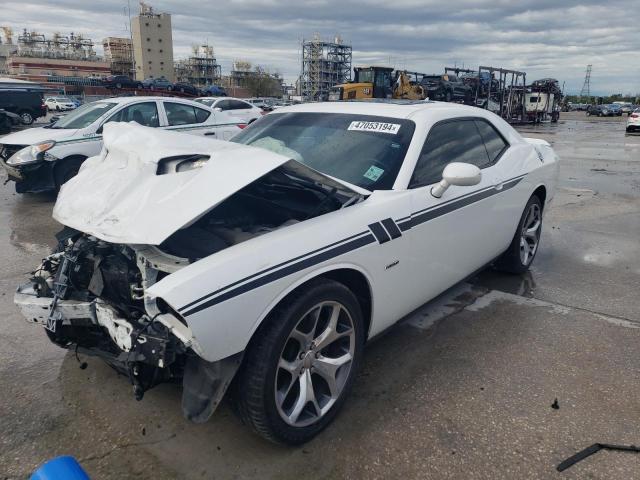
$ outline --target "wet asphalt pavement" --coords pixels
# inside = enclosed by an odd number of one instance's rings
[[[600,452],[560,474],[554,469],[561,460],[596,442],[640,445],[640,136],[624,136],[624,118],[587,119],[582,112],[564,114],[559,124],[521,127],[523,134],[549,140],[562,158],[559,192],[545,218],[541,248],[529,274],[511,277],[489,270],[456,287],[399,324],[367,347],[364,366],[350,399],[334,424],[310,443],[300,448],[285,448],[265,442],[240,423],[226,402],[205,425],[194,425],[181,418],[179,389],[166,384],[148,392],[142,402],[135,402],[128,382],[97,360],[88,359],[89,367],[82,371],[73,355],[50,344],[41,328],[24,322],[12,302],[13,291],[48,251],[59,228],[51,218],[52,195],[16,195],[10,183],[0,189],[0,478],[24,478],[45,460],[64,453],[76,456],[94,479],[235,478],[319,479],[323,478],[530,479],[640,479],[640,453]]]

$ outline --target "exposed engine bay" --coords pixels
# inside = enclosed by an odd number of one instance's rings
[[[346,195],[343,191],[339,192],[335,187],[328,187],[304,178],[298,177],[281,167],[265,175],[229,197],[189,227],[177,231],[160,245],[161,250],[172,255],[192,259],[199,259],[233,245],[274,230],[325,214],[357,202],[363,196],[355,194]]]
[[[18,288],[15,301],[27,319],[43,325],[50,340],[60,346],[84,354],[100,357],[119,372],[127,376],[133,385],[136,398],[141,399],[145,391],[162,382],[184,382],[183,409],[188,418],[203,422],[212,413],[240,364],[241,356],[210,363],[199,357],[188,325],[181,315],[160,298],[151,298],[144,293],[150,286],[190,264],[224,249],[257,236],[354,204],[364,197],[358,193],[340,191],[334,186],[327,186],[280,167],[259,178],[230,196],[190,225],[173,233],[160,245],[129,245],[109,242],[68,227],[56,235],[59,242],[55,253],[49,255],[32,275],[30,282]]]

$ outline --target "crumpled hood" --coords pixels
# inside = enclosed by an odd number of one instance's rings
[[[107,241],[117,243],[158,245],[176,231],[189,225],[234,193],[274,169],[289,162],[295,165],[293,169],[304,172],[311,178],[345,189],[343,185],[285,156],[262,149],[228,142],[141,126],[133,123],[106,123],[104,129],[104,149],[100,155],[86,160],[79,173],[61,188],[52,216],[60,223]],[[157,165],[161,158],[192,154],[210,155],[210,160],[201,168],[182,172],[157,175]]]
[[[77,131],[77,129],[54,129],[50,128],[36,127],[13,133],[5,136],[0,139],[0,144],[13,145],[33,145],[33,144],[48,140],[61,140],[73,137],[73,136]]]

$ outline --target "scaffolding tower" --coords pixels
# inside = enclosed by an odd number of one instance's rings
[[[185,82],[198,87],[204,87],[217,84],[221,81],[221,66],[215,57],[213,47],[207,44],[202,45],[196,45],[192,46],[192,55],[186,59],[178,60],[175,64],[175,76],[178,82]]]
[[[72,31],[68,36],[64,36],[56,32],[50,40],[46,36],[35,31],[28,31],[24,29],[22,34],[18,38],[18,56],[29,57],[66,59],[71,60],[99,61],[94,48],[94,44],[92,40],[83,36],[82,34],[74,34]]]
[[[344,44],[340,36],[336,36],[332,42],[321,41],[319,34],[315,34],[312,40],[302,41],[301,75],[300,80],[301,95],[304,101],[322,101],[327,99],[330,89],[335,85],[351,81],[352,59],[352,46]]]
[[[590,89],[590,78],[591,74],[592,66],[593,65],[589,64],[586,69],[584,82],[579,96],[578,103],[582,103],[583,97],[587,96],[587,102],[589,103],[591,102]]]

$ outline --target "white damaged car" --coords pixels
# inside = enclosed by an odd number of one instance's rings
[[[43,261],[27,284],[19,287],[14,300],[29,321],[43,325],[49,339],[62,347],[102,358],[131,379],[137,399],[159,382],[183,382],[183,414],[196,422],[208,420],[233,380],[235,400],[243,419],[265,438],[294,445],[309,440],[335,418],[355,379],[367,340],[475,271],[491,264],[510,272],[525,272],[539,249],[543,215],[555,191],[559,160],[546,141],[523,138],[495,114],[476,108],[438,102],[338,102],[285,107],[256,121],[228,142],[177,134],[125,123],[105,124],[103,152],[85,161],[79,173],[61,188],[53,216],[67,227],[58,234],[59,249]]]

